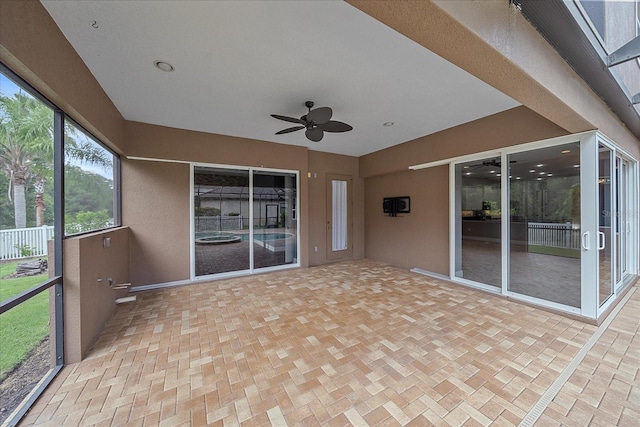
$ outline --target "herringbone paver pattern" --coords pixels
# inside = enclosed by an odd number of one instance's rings
[[[479,292],[369,261],[357,261],[140,293],[137,302],[120,306],[86,360],[66,368],[23,421],[22,425],[162,425],[325,426],[344,425],[517,425],[597,327]]]

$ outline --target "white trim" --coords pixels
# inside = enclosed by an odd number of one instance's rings
[[[418,268],[413,268],[409,271],[419,274],[438,279],[443,280],[450,282],[451,280],[449,276],[444,275],[426,270],[425,270]]]
[[[457,232],[456,228],[457,220],[456,211],[457,213],[456,204],[456,179],[455,166],[452,161],[449,165],[449,270],[450,278],[457,277],[456,264],[457,257],[456,250],[456,246]]]
[[[581,310],[584,317],[597,318],[598,308],[598,264],[597,238],[599,209],[598,180],[598,142],[597,133],[581,138],[580,149],[580,188],[581,186],[580,197],[581,214],[580,218],[581,234]],[[587,242],[589,247],[584,247]]]
[[[187,164],[191,164],[193,162],[178,160],[165,159],[155,158],[151,158],[135,156],[124,156],[129,160],[150,161],[156,162],[171,163]]]
[[[254,250],[253,246],[254,238],[255,231],[254,230],[255,223],[254,202],[254,175],[253,170],[249,169],[248,173],[249,175],[249,192],[248,196],[249,206],[249,272],[253,274],[254,268]]]
[[[194,177],[195,167],[193,163],[190,164],[189,191],[190,195],[189,210],[190,220],[189,218],[190,228],[190,234],[189,238],[190,244],[190,276],[191,280],[194,280],[196,276],[195,273],[195,223],[194,219],[195,215],[195,205],[194,182]]]
[[[294,170],[245,166],[196,162],[190,162],[190,263],[190,279],[191,283],[197,283],[209,280],[215,280],[248,275],[291,268],[299,268],[301,248],[300,243],[300,222],[299,218],[300,188],[300,170]],[[249,179],[249,192],[247,201],[249,208],[249,242],[254,242],[254,228],[253,223],[254,219],[253,186],[254,173],[274,173],[293,174],[296,178],[296,210],[298,213],[296,220],[296,247],[295,262],[288,264],[258,268],[254,268],[254,251],[249,249],[249,269],[198,276],[195,271],[195,229],[194,214],[195,210],[194,201],[194,173],[196,167],[229,170],[247,172]]]
[[[506,294],[508,290],[508,286],[510,273],[510,264],[511,250],[510,252],[511,238],[510,234],[511,228],[511,214],[510,191],[511,187],[510,183],[508,154],[504,152],[501,155],[501,232],[501,293]]]
[[[451,281],[454,283],[473,288],[478,289],[499,295],[502,295],[501,288],[494,286],[477,282],[459,277],[451,277]]]
[[[504,295],[514,300],[522,301],[534,304],[537,306],[542,307],[553,309],[559,311],[575,314],[581,315],[582,313],[581,308],[578,308],[548,300],[535,297],[524,294],[519,293],[512,291],[507,291]]]
[[[184,279],[186,280],[182,280],[167,282],[165,282],[154,284],[143,285],[130,287],[129,292],[137,292],[151,290],[188,285],[197,283],[189,279]]]
[[[213,275],[199,276],[193,280],[189,279],[167,282],[136,286],[130,288],[130,292],[138,292],[191,285],[200,284],[200,283],[218,281],[233,278],[243,277],[282,270],[300,268],[300,265],[290,264],[275,266],[256,269],[252,272],[248,270],[242,270],[234,272],[226,272]]]

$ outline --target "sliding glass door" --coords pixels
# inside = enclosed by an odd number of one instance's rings
[[[296,180],[296,174],[288,173],[262,172],[253,173],[253,243],[252,247],[253,253],[254,268],[262,268],[297,263],[297,227],[296,204],[297,197]]]
[[[613,294],[613,289],[614,281],[612,275],[613,265],[612,258],[613,254],[612,239],[613,226],[617,225],[612,221],[614,200],[612,181],[612,168],[614,156],[613,151],[601,142],[598,145],[598,197],[599,209],[597,239],[598,261],[598,276],[599,280],[598,293],[598,306],[601,307]]]
[[[250,269],[250,246],[248,241],[249,227],[249,204],[250,186],[249,171],[245,170],[212,168],[196,166],[192,177],[194,181],[193,192],[194,211],[195,276],[203,276],[228,272],[236,272]]]
[[[597,132],[593,132],[510,148],[486,157],[470,156],[454,163],[450,171],[452,180],[451,193],[452,226],[450,276],[459,282],[480,287],[533,303],[593,318],[602,314],[638,271],[638,222],[634,212],[638,205],[638,162]]]
[[[198,277],[225,274],[249,273],[257,269],[264,269],[287,265],[298,265],[297,172],[289,172],[201,166],[193,166],[193,276]]]
[[[637,206],[637,199],[638,191],[633,180],[633,164],[628,158],[616,157],[616,192],[617,196],[616,201],[617,214],[615,218],[616,233],[615,233],[617,256],[615,266],[615,288],[617,290],[627,281],[632,277],[633,263],[632,253],[633,254],[632,246],[634,242],[633,237],[633,221],[638,219],[633,215],[634,210],[633,206]]]
[[[499,157],[491,157],[458,164],[455,169],[456,179],[456,243],[455,276],[462,279],[480,284],[498,288],[502,287],[501,270],[502,261],[501,252],[501,219],[502,215],[501,200],[501,165]]]
[[[510,210],[509,233],[509,271],[508,292],[535,298],[575,308],[581,308],[581,262],[580,239],[581,226],[580,161],[580,143],[573,143],[517,153],[509,155],[509,190]]]

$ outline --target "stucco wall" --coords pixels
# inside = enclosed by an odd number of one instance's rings
[[[123,160],[122,165],[122,202],[123,222],[128,225],[131,231],[131,282],[133,286],[154,283],[162,283],[188,279],[189,275],[189,164],[133,160]]]
[[[126,122],[126,133],[128,144],[127,155],[132,158],[123,162],[122,172],[123,180],[123,222],[132,229],[132,282],[136,285],[171,282],[189,279],[189,195],[189,167],[187,163],[176,163],[175,161],[289,170],[299,171],[300,177],[298,192],[300,209],[300,262],[302,266],[309,266],[308,232],[310,223],[308,206],[310,197],[317,197],[308,191],[308,150],[303,147],[286,145],[178,129],[133,122]],[[154,160],[136,160],[136,158],[145,158]],[[364,252],[361,243],[358,251]]]
[[[409,166],[441,160],[472,153],[496,149],[558,136],[567,135],[566,131],[534,112],[525,107],[516,108],[474,121],[361,157],[360,162],[360,170],[361,176],[366,177],[406,170]]]
[[[386,262],[402,268],[418,268],[448,276],[449,249],[448,232],[449,225],[448,192],[448,166],[440,166],[416,171],[406,171],[372,177],[365,179],[365,228],[366,240],[365,253],[367,258]],[[383,213],[382,204],[384,197],[405,197],[411,197],[411,212],[392,217]]]
[[[309,213],[308,217],[309,229],[309,265],[318,265],[327,263],[327,174],[350,175],[353,180],[352,186],[353,228],[353,259],[359,259],[364,257],[364,243],[365,239],[364,224],[364,182],[359,175],[359,162],[358,158],[314,151],[309,151],[309,165],[308,170],[312,177],[303,177],[308,181],[309,201]]]
[[[30,0],[24,1],[0,0],[0,60],[68,114],[75,120],[117,152],[121,153],[125,149],[124,134],[124,119],[79,56],[72,47],[39,1]]]
[[[112,278],[115,284],[129,283],[129,229],[125,227],[102,232],[64,239],[63,254],[65,275],[63,288],[65,363],[74,363],[83,359],[95,342],[104,325],[111,317],[115,309],[115,299],[126,295],[126,291],[116,291],[109,286],[105,279]],[[110,238],[110,247],[105,247],[104,238]],[[102,283],[97,281],[103,279]]]

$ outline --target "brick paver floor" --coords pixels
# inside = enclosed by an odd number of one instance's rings
[[[136,302],[120,306],[85,361],[65,367],[23,421],[22,425],[163,425],[324,426],[349,425],[364,426],[434,425],[453,426],[518,425],[598,328],[588,324],[517,303],[510,300],[374,262],[366,260],[292,270],[139,293]],[[618,316],[539,420],[542,425],[587,425],[588,420],[629,426],[640,417],[638,365],[638,305],[640,297],[636,291]]]

